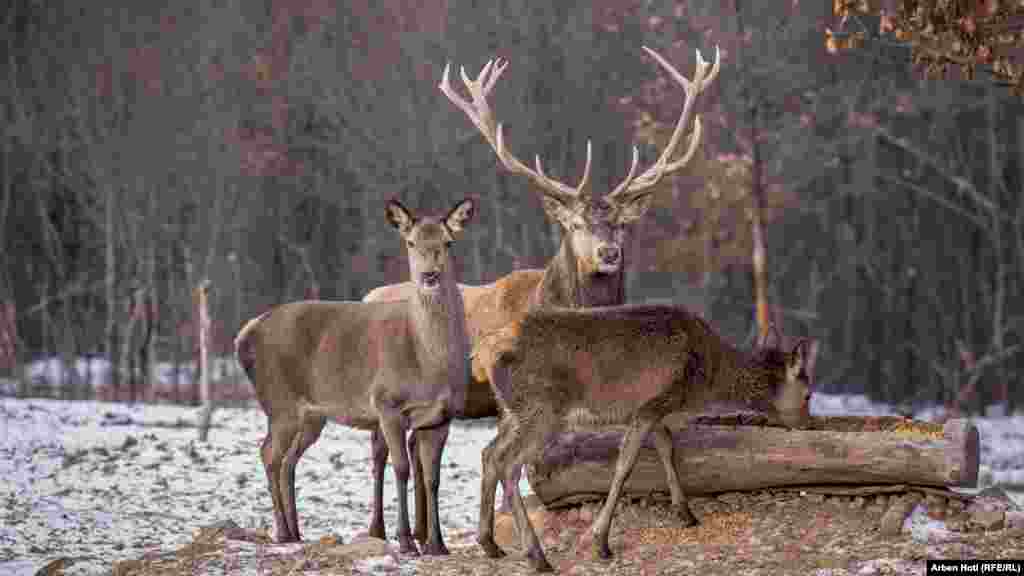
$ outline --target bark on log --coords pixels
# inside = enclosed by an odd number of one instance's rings
[[[806,430],[790,430],[769,426],[767,420],[754,414],[721,418],[709,417],[668,422],[673,435],[677,468],[686,495],[694,495],[807,485],[907,484],[911,485],[972,487],[977,483],[979,448],[978,429],[965,419],[953,419],[941,425],[893,417],[848,417],[814,418]],[[576,431],[562,434],[547,445],[540,460],[526,467],[530,486],[546,506],[553,507],[604,499],[609,488],[622,436],[622,429],[595,431]],[[645,442],[624,490],[627,497],[669,492],[664,473],[650,437]]]

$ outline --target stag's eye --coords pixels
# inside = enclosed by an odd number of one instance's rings
[[[411,241],[407,241],[407,246],[410,248],[414,248],[415,246],[414,242],[410,240]]]
[[[445,244],[446,249],[450,249],[453,245],[453,241],[445,241],[444,246]]]

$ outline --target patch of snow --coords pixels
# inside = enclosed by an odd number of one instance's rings
[[[945,522],[933,519],[927,515],[927,506],[923,503],[918,503],[904,521],[901,531],[910,533],[914,540],[924,543],[930,542],[937,543],[956,538],[960,535],[948,529]]]
[[[817,416],[837,416],[842,415],[865,416],[877,416],[896,415],[888,405],[873,402],[864,395],[840,395],[820,394],[816,393],[811,396],[810,407],[811,413]]]
[[[113,561],[138,557],[155,549],[170,550],[190,542],[198,528],[229,518],[245,528],[272,528],[272,506],[258,449],[265,433],[266,418],[258,408],[218,408],[208,443],[199,443],[194,426],[199,409],[172,405],[142,405],[0,398],[0,573],[30,573],[49,560],[62,556],[75,560],[65,571],[69,576],[107,574]],[[372,487],[369,433],[331,424],[299,463],[297,471],[298,510],[303,537],[309,542],[331,534],[348,541],[368,529]],[[440,512],[444,535],[476,533],[482,448],[494,437],[494,421],[456,422],[451,429],[442,464]],[[982,441],[981,460],[992,482],[1024,479],[1024,417],[976,418]],[[859,398],[821,397],[812,406],[812,413],[878,413],[889,409]],[[385,527],[394,541],[397,509],[390,465],[385,476]],[[935,533],[936,526],[911,523],[911,533]],[[524,473],[520,487],[525,496],[530,490]],[[410,483],[409,506],[414,507]],[[867,573],[883,567],[871,565]]]
[[[225,408],[216,410],[208,444],[198,442],[196,428],[180,426],[195,422],[199,409],[168,405],[126,405],[110,403],[0,398],[0,553],[0,572],[9,573],[7,562],[23,560],[38,564],[62,556],[78,560],[64,571],[69,575],[108,574],[112,561],[138,557],[157,546],[165,551],[188,543],[199,528],[228,518],[245,527],[272,529],[272,507],[258,448],[265,434],[266,418],[259,409]],[[372,488],[369,433],[330,424],[297,467],[297,502],[303,539],[310,541],[335,533],[345,541],[368,529]],[[456,423],[452,428],[442,462],[443,476],[440,495],[441,521],[445,533],[475,532],[480,481],[480,452],[494,435],[494,425]],[[385,480],[385,527],[393,540],[397,516],[394,479],[389,465]],[[530,491],[524,474],[520,487],[524,495]],[[413,507],[412,482],[408,502]]]

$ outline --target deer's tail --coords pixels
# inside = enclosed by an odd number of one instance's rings
[[[235,356],[251,382],[254,382],[257,355],[255,333],[255,329],[259,324],[271,311],[267,311],[260,315],[249,320],[240,330],[234,341]]]

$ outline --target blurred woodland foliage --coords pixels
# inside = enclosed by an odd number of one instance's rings
[[[34,392],[26,369],[38,358],[102,358],[117,368],[106,392],[85,373],[67,372],[58,396],[196,399],[191,384],[154,392],[158,363],[182,366],[194,359],[198,330],[195,288],[208,285],[213,354],[224,357],[240,324],[274,304],[304,297],[358,299],[375,286],[405,279],[405,257],[381,210],[392,195],[418,210],[437,210],[471,193],[481,198],[479,218],[458,249],[461,281],[488,283],[516,268],[544,266],[560,240],[529,183],[503,172],[483,139],[436,89],[446,62],[474,73],[494,56],[511,62],[492,98],[509,146],[520,159],[540,154],[549,176],[574,182],[582,172],[587,138],[594,141],[593,188],[606,190],[624,177],[636,142],[643,167],[654,161],[681,109],[682,95],[640,48],[648,44],[689,75],[696,55],[722,49],[723,73],[698,102],[705,138],[692,166],[662,185],[652,209],[633,229],[626,294],[629,301],[668,300],[692,306],[736,342],[748,341],[755,325],[754,222],[760,222],[766,251],[765,311],[790,335],[820,337],[823,345],[817,376],[820,390],[862,393],[889,402],[944,402],[971,410],[1022,399],[1024,370],[1024,116],[1020,97],[1020,5],[1009,2],[808,2],[801,0],[599,0],[592,2],[501,2],[280,0],[179,3],[14,0],[3,13],[0,171],[0,374],[22,381],[22,394]]]

